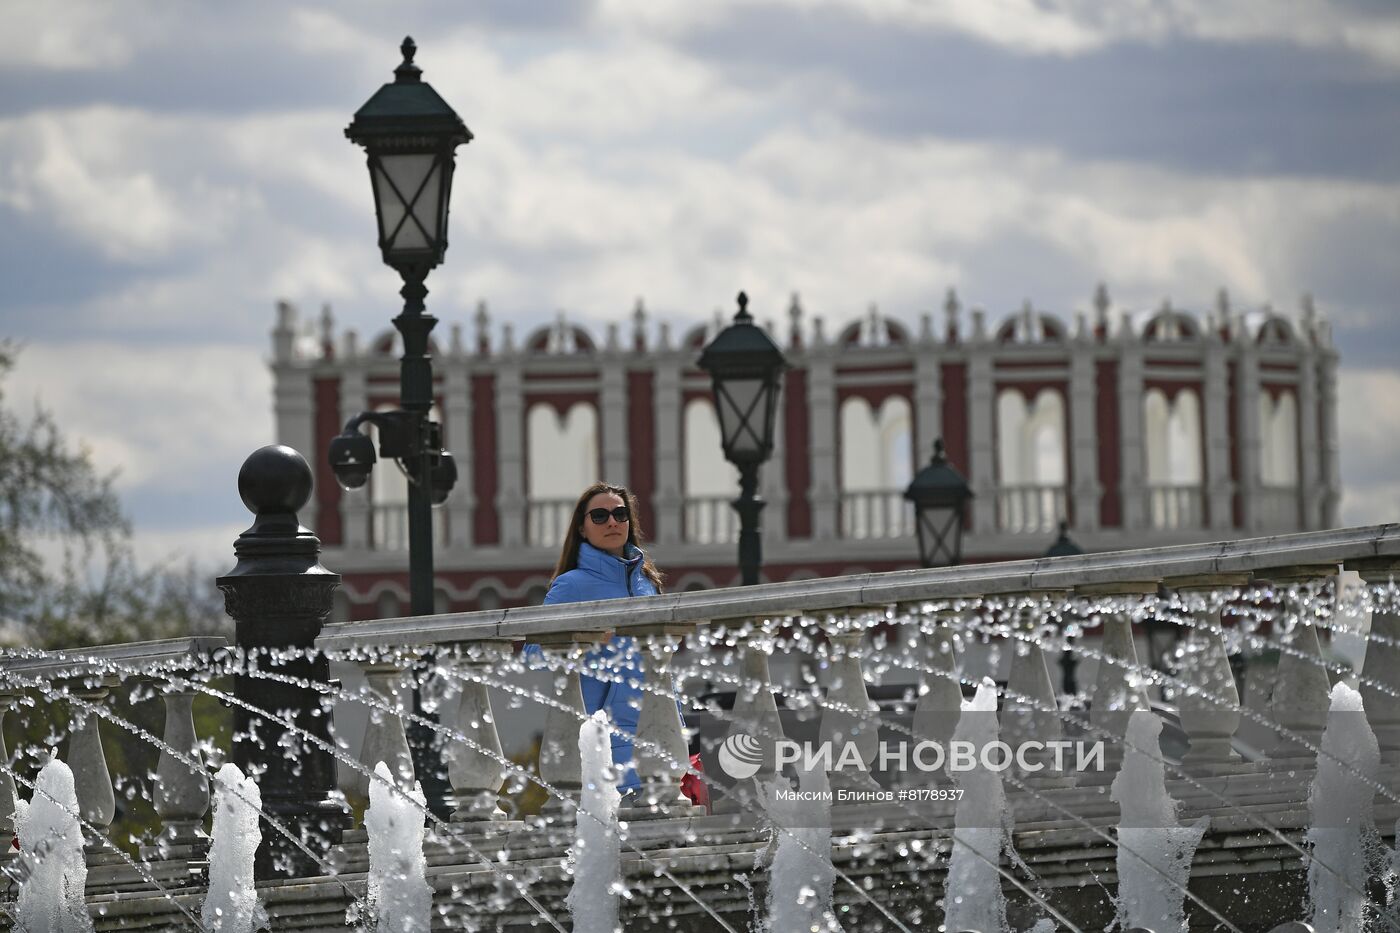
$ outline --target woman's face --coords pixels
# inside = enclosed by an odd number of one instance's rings
[[[595,524],[588,513],[595,509],[605,509],[611,511],[626,504],[619,495],[609,492],[603,492],[595,495],[588,501],[580,530],[585,541],[597,548],[622,558],[629,535],[630,526],[628,522],[619,522],[610,514],[604,524]]]

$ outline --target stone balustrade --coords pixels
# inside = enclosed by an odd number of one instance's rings
[[[1004,656],[983,673],[1005,673],[1001,727],[1009,739],[1105,738],[1105,774],[1007,770],[1018,850],[1038,883],[1017,901],[1032,919],[1038,898],[1050,897],[1081,918],[1102,912],[1100,880],[1112,876],[1116,807],[1103,788],[1121,760],[1128,715],[1150,706],[1150,687],[1166,687],[1175,708],[1162,709],[1186,747],[1181,759],[1161,748],[1184,819],[1210,815],[1212,824],[1192,871],[1192,895],[1206,902],[1258,875],[1261,892],[1298,884],[1307,819],[1307,789],[1334,679],[1347,673],[1323,649],[1331,636],[1325,586],[1344,567],[1358,570],[1371,586],[1386,586],[1400,567],[1400,526],[1385,525],[1250,540],[803,581],[633,599],[326,625],[314,648],[363,670],[364,693],[321,685],[327,708],[369,707],[371,717],[357,745],[340,738],[364,780],[381,760],[401,785],[414,778],[400,695],[415,659],[428,651],[450,698],[438,705],[453,806],[449,820],[430,820],[432,883],[447,903],[460,905],[501,886],[501,865],[517,866],[533,897],[512,899],[497,915],[502,929],[559,909],[568,882],[558,866],[583,780],[576,740],[584,709],[582,679],[589,649],[613,634],[634,636],[646,678],[634,742],[640,792],[625,803],[624,873],[638,903],[665,895],[681,929],[710,929],[709,910],[731,919],[746,917],[748,899],[734,879],[762,873],[754,860],[770,841],[752,786],[774,770],[773,743],[805,707],[815,736],[849,738],[865,752],[876,736],[862,728],[885,684],[909,685],[904,719],[885,724],[913,739],[947,743],[980,651]],[[169,889],[189,884],[207,846],[208,786],[190,706],[197,689],[177,676],[225,647],[220,639],[181,639],[5,661],[1,696],[10,705],[47,684],[78,713],[64,756],[78,776],[80,810],[95,832],[111,824],[114,799],[96,711],[116,686],[145,679],[165,694],[166,724],[155,801],[162,833],[139,853],[150,876]],[[898,801],[832,808],[836,866],[853,886],[838,885],[838,902],[858,916],[871,916],[873,901],[903,917],[930,911],[936,897],[910,879],[910,851],[946,855],[956,801],[912,805]],[[698,698],[683,685],[701,678],[734,694],[728,729],[758,737],[764,756],[747,796],[738,784],[706,811],[679,794],[691,747],[681,716],[700,716]],[[281,929],[330,929],[329,917],[363,892],[364,832],[348,830],[336,851],[322,853],[342,878],[272,883],[266,900]],[[502,752],[519,737],[501,735],[496,706],[528,702],[515,683],[530,665],[553,671],[553,684],[538,707],[542,745],[535,775],[554,792],[541,817],[502,809],[502,785],[526,777]],[[1372,614],[1372,643],[1357,681],[1392,776],[1400,759],[1400,614],[1388,603]],[[1255,709],[1242,702],[1231,658],[1247,651],[1245,605],[1262,606],[1270,624],[1256,631],[1280,655],[1269,695]],[[1144,669],[1133,630],[1153,612],[1184,630],[1175,659],[1161,670]],[[1057,695],[1047,656],[1065,646],[1093,665],[1088,711]],[[137,914],[102,897],[139,886],[129,867],[94,877],[89,892],[108,909],[99,927]],[[1244,722],[1264,723],[1279,741],[1265,754],[1241,755],[1237,733]],[[1383,777],[1376,818],[1386,837],[1400,812],[1395,780]],[[0,832],[11,832],[16,786],[9,770],[0,776]],[[703,905],[657,878],[663,867],[703,894]],[[831,782],[849,792],[877,790],[867,774]],[[170,911],[158,896],[141,894],[147,915]],[[1071,642],[1059,638],[1066,619],[1084,631]],[[522,642],[541,646],[528,661],[515,652]],[[1295,898],[1269,925],[1297,915]],[[95,845],[88,856],[94,866],[110,865]],[[800,676],[774,677],[777,660]],[[951,786],[934,774],[926,788]]]

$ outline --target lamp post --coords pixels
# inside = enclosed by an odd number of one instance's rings
[[[964,526],[966,505],[974,496],[965,479],[946,459],[943,441],[939,437],[935,442],[932,460],[916,474],[904,493],[904,498],[913,503],[916,515],[916,527],[921,565],[926,568],[957,565],[961,559],[961,539]]]
[[[1062,652],[1059,661],[1062,674],[1062,692],[1073,697],[1078,693],[1077,676],[1078,661],[1068,644]],[[1083,549],[1068,536],[1068,521],[1061,520],[1058,529],[1058,536],[1047,550],[1044,556],[1050,558],[1084,554]]]
[[[412,615],[428,615],[434,611],[432,506],[444,502],[457,477],[451,455],[442,449],[441,428],[428,417],[434,398],[429,336],[437,320],[425,311],[426,278],[430,270],[442,262],[448,242],[447,231],[455,149],[473,138],[463,121],[421,76],[421,70],[413,61],[417,47],[410,36],[401,45],[403,61],[395,70],[395,81],[382,86],[355,114],[344,135],[365,149],[374,198],[382,259],[402,277],[403,311],[392,320],[402,337],[399,411],[355,414],[331,444],[328,457],[337,477],[348,489],[364,486],[375,459],[372,442],[359,431],[366,422],[379,427],[380,456],[398,461],[408,479],[409,576]],[[418,726],[409,735],[416,770],[435,813],[451,812],[444,798],[447,785],[440,756],[434,755],[430,732]],[[415,712],[422,713],[420,696],[414,691]]]
[[[739,561],[743,586],[758,584],[761,565],[761,513],[765,503],[757,494],[759,468],[772,453],[776,405],[781,386],[780,377],[788,366],[782,352],[755,322],[747,310],[748,296],[742,291],[737,297],[738,311],[732,323],[718,334],[704,350],[697,365],[711,375],[725,458],[740,470],[740,496],[731,503],[740,516]]]

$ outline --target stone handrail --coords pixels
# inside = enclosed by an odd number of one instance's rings
[[[920,570],[865,574],[629,599],[327,624],[315,644],[326,651],[338,651],[384,645],[423,646],[479,641],[522,640],[574,632],[602,632],[733,619],[789,616],[811,611],[883,607],[897,603],[1069,589],[1081,586],[1156,583],[1171,579],[1252,573],[1286,567],[1349,564],[1375,559],[1400,558],[1400,524],[1387,524],[1239,540]]]

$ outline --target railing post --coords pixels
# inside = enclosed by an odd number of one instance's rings
[[[80,817],[89,823],[94,830],[105,833],[115,816],[115,793],[104,751],[99,727],[100,717],[96,711],[77,704],[69,704],[73,719],[65,762],[73,772]],[[69,692],[76,700],[94,707],[100,706],[108,695],[109,687],[94,676],[69,687]],[[107,861],[115,857],[114,849],[94,839],[85,846],[89,863]]]
[[[1151,709],[1137,656],[1130,613],[1121,612],[1104,615],[1101,619],[1102,635],[1090,715],[1090,725],[1108,734],[1092,733],[1090,741],[1106,740],[1105,774],[1112,775],[1118,771],[1126,751],[1123,745],[1132,712]],[[1076,593],[1088,597],[1143,597],[1155,595],[1158,589],[1155,581],[1139,584],[1131,584],[1079,587]]]
[[[1009,647],[1012,655],[1002,714],[1002,738],[1014,751],[1030,741],[1049,743],[1060,740],[1063,733],[1056,694],[1042,647],[1034,634],[1038,626],[1037,615],[1046,613],[1047,600],[1064,594],[1042,592],[1011,597],[1023,601],[1016,611],[1018,629],[1032,634],[1030,641],[1014,636]],[[1051,754],[1043,751],[1034,756],[1026,756],[1029,764],[1040,765],[1039,769],[1020,769],[1017,755],[1017,769],[1023,778],[1034,778],[1041,787],[1050,782],[1060,786],[1072,782],[1071,774],[1053,771]]]
[[[599,633],[561,633],[557,635],[542,637],[538,642],[548,657],[563,665],[564,669],[556,672],[557,705],[548,705],[538,763],[541,778],[563,796],[553,797],[543,807],[544,814],[565,815],[578,805],[582,788],[582,764],[578,744],[581,725],[588,715],[583,701],[580,678],[583,661],[581,656],[571,656],[603,639]]]
[[[1284,643],[1283,647],[1294,649],[1281,651],[1270,703],[1271,716],[1280,728],[1279,741],[1272,753],[1274,757],[1315,757],[1317,747],[1326,724],[1330,703],[1330,679],[1323,662],[1321,647],[1313,618],[1304,618],[1304,602],[1280,592],[1279,599],[1284,611],[1296,617],[1292,639]],[[1269,582],[1281,589],[1337,575],[1336,565],[1320,565],[1279,568],[1256,572],[1255,579]]]
[[[406,710],[399,701],[398,692],[403,672],[413,662],[383,659],[359,664],[366,678],[366,692],[375,705],[369,707],[359,761],[370,774],[356,772],[355,789],[367,800],[372,774],[381,761],[385,763],[401,788],[407,789],[412,787],[415,776],[403,715]],[[382,709],[379,704],[387,705],[388,711]]]
[[[949,747],[961,712],[962,692],[956,647],[957,637],[952,627],[957,615],[951,610],[940,610],[922,626],[922,666],[918,698],[914,709],[912,730],[915,743],[932,742],[945,749]]]
[[[845,617],[828,619],[827,631],[830,650],[830,677],[820,723],[820,743],[831,743],[834,754],[839,756],[848,743],[856,748],[862,761],[873,764],[878,751],[878,708],[869,698],[862,665],[864,626],[859,615],[869,613],[869,609],[852,609]],[[874,790],[877,786],[869,771],[841,768],[829,773],[832,790]]]
[[[341,578],[319,564],[320,543],[315,534],[300,525],[295,514],[311,497],[312,471],[300,454],[285,446],[267,446],[251,454],[241,468],[237,487],[244,503],[255,515],[254,523],[235,543],[236,567],[216,581],[225,598],[225,611],[236,623],[236,644],[246,652],[247,672],[235,674],[234,761],[245,773],[257,776],[264,814],[283,823],[313,854],[309,856],[279,833],[265,832],[258,850],[255,871],[259,879],[319,875],[322,859],[340,839],[346,817],[337,795],[329,721],[318,691],[298,684],[329,683],[329,660],[315,649],[315,640],[330,613],[333,594]],[[259,670],[287,677],[289,683],[258,676]],[[276,720],[289,717],[296,731]]]
[[[1388,761],[1400,756],[1400,611],[1390,610],[1372,610],[1370,632],[1364,660],[1360,690],[1366,715],[1383,753]],[[1348,568],[1357,570],[1366,584],[1373,586],[1390,584],[1400,576],[1400,560],[1388,559],[1348,562]]]
[[[1222,627],[1222,612],[1218,608],[1193,612],[1194,622],[1186,643],[1188,656],[1180,676],[1192,690],[1181,690],[1178,706],[1181,724],[1190,739],[1190,746],[1182,762],[1185,767],[1194,769],[1233,765],[1241,761],[1231,742],[1241,722],[1240,697],[1229,662]],[[1221,574],[1205,576],[1168,579],[1165,584],[1187,595],[1207,596],[1212,590],[1246,585],[1249,574]]]
[[[680,638],[692,630],[691,626],[659,626],[629,629],[628,634],[637,637],[642,678],[647,688],[642,697],[634,746],[634,764],[641,787],[628,809],[628,819],[689,816],[701,811],[681,792],[681,784],[689,764],[689,752],[678,709],[671,663]]]
[[[143,856],[170,859],[201,859],[206,855],[210,841],[202,826],[210,804],[209,781],[195,728],[192,705],[196,693],[192,688],[169,686],[163,694],[165,718],[163,742],[172,751],[192,759],[191,764],[162,749],[157,767],[154,808],[162,821],[162,830],[155,845],[141,848]]]
[[[507,820],[497,798],[506,770],[501,760],[502,748],[487,686],[478,677],[504,655],[509,646],[484,641],[475,645],[473,654],[453,659],[441,658],[443,663],[451,663],[469,672],[462,678],[454,728],[478,747],[474,748],[454,738],[447,746],[448,773],[456,806],[451,818],[454,829],[490,831],[519,824]]]
[[[752,736],[762,757],[757,772],[750,778],[736,782],[712,809],[716,813],[738,811],[743,803],[764,799],[764,785],[774,777],[776,769],[776,743],[785,737],[772,688],[765,625],[759,619],[745,624],[735,637],[735,641],[740,643],[740,678],[731,712],[731,724],[726,736],[726,741],[737,735]]]
[[[8,771],[0,772],[0,858],[11,852],[15,829],[14,819],[18,797],[14,780]],[[16,697],[11,692],[0,693],[0,762],[9,765],[10,756],[3,737],[3,721]]]

